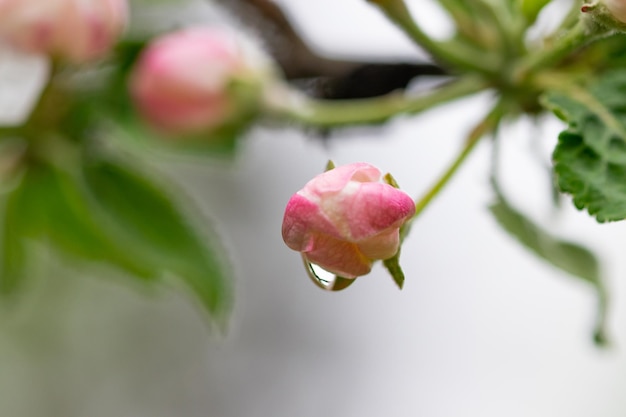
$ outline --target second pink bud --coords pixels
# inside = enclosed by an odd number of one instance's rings
[[[45,54],[76,63],[80,63],[99,58],[106,54],[116,41],[126,24],[127,16],[127,0],[0,0],[0,38],[20,49],[32,52]]]
[[[243,45],[240,39],[229,31],[207,28],[192,28],[168,34],[156,39],[144,50],[130,78],[131,94],[139,111],[150,124],[166,134],[175,135],[196,134],[212,130],[234,120],[242,109],[251,107],[258,98],[259,86],[268,73],[268,66],[261,56]],[[244,94],[247,102],[242,102],[242,96],[235,94],[233,87],[236,83],[250,94]]]

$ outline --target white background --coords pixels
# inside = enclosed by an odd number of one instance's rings
[[[167,290],[153,295],[119,283],[124,280],[87,277],[88,271],[69,272],[51,260],[47,268],[57,274],[16,318],[2,319],[3,338],[0,342],[0,405],[5,416],[52,416],[371,417],[387,416],[400,417],[622,417],[626,412],[625,298],[624,223],[598,225],[585,214],[566,207],[558,217],[551,208],[546,164],[561,124],[548,118],[539,131],[523,121],[503,129],[505,183],[511,199],[547,229],[588,245],[600,254],[611,292],[610,349],[596,349],[591,340],[595,300],[591,288],[536,259],[496,226],[487,209],[493,195],[488,186],[489,146],[481,145],[452,182],[417,221],[404,247],[402,259],[407,281],[401,293],[380,267],[342,293],[324,293],[307,280],[298,255],[285,247],[279,235],[283,209],[289,197],[322,169],[329,158],[340,164],[364,160],[392,173],[405,190],[419,196],[451,160],[474,122],[488,110],[489,95],[481,95],[410,118],[401,117],[382,127],[336,132],[327,144],[295,128],[255,128],[243,141],[240,153],[232,164],[215,161],[191,165],[173,164],[168,167],[187,192],[193,195],[222,233],[237,269],[237,305],[229,332],[223,336],[209,334],[201,315],[185,298]],[[363,0],[281,0],[313,45],[332,55],[407,58],[424,56]],[[444,37],[447,29],[436,10],[417,0],[410,5],[431,30]]]

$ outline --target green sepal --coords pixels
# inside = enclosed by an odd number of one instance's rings
[[[352,285],[356,280],[356,278],[352,279],[344,278],[336,275],[334,283],[331,289],[331,291],[340,291],[345,289]]]
[[[394,177],[389,173],[388,173],[384,175],[383,179],[385,183],[393,187],[393,188],[400,189],[400,187]]]
[[[396,255],[388,259],[382,261],[384,266],[390,274],[396,284],[402,291],[405,279],[405,276],[399,262],[399,258],[400,250]]]

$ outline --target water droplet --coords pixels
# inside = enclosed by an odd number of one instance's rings
[[[318,265],[311,263],[303,257],[303,260],[307,274],[316,286],[328,291],[339,291],[344,289],[353,284],[356,279],[349,279],[338,276],[324,269]]]

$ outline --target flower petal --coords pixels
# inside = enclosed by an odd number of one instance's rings
[[[343,222],[345,227],[341,229],[347,238],[355,243],[376,235],[390,228],[398,228],[415,213],[415,205],[411,197],[406,193],[387,184],[379,183],[363,183],[359,184],[353,183],[333,198],[329,198],[324,203],[324,211],[329,218],[336,223]]]
[[[394,228],[387,231],[369,238],[365,240],[358,242],[357,246],[362,253],[367,257],[371,259],[380,260],[388,259],[394,256],[397,252],[400,245],[399,230],[398,228]]]
[[[374,260],[383,260],[393,257],[397,252],[400,244],[399,229],[415,212],[415,205],[411,197],[405,193],[389,185],[380,182],[380,170],[366,163],[356,163],[333,169],[316,177],[290,199],[285,212],[282,233],[286,243],[290,248],[302,253],[306,260],[340,276],[354,278],[369,273]]]
[[[320,233],[332,236],[339,237],[337,229],[326,217],[321,211],[319,205],[298,194],[294,194],[286,206],[282,227],[282,236],[287,246],[296,251],[310,250],[312,234]]]
[[[330,272],[345,278],[355,278],[362,275],[368,274],[371,270],[372,264],[372,260],[364,256],[356,245],[352,243],[336,239],[330,236],[321,234],[314,234],[311,240],[312,244],[310,248],[302,253],[308,261],[321,267]]]
[[[337,193],[347,186],[350,181],[361,182],[378,182],[381,176],[381,172],[375,167],[366,163],[354,163],[332,169],[317,176],[307,183],[300,193],[314,201],[327,195]]]

